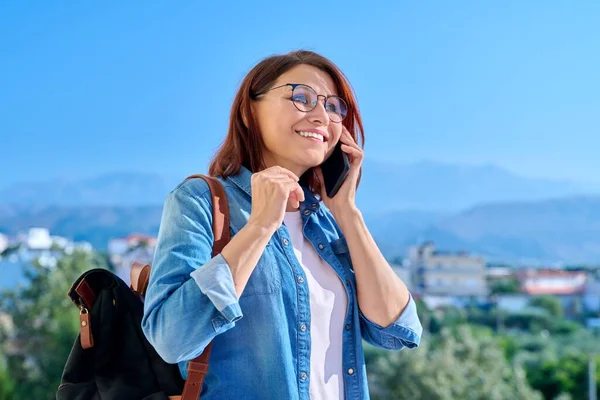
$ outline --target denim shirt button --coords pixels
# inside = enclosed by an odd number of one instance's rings
[[[288,240],[284,238],[283,240],[283,244],[286,245],[288,245],[289,241]]]
[[[349,370],[348,368],[348,373],[349,375],[353,375],[354,373],[354,369],[350,368]]]
[[[300,376],[302,380],[306,380],[307,378],[307,374],[303,372],[302,374],[301,372],[301,376]]]
[[[323,244],[319,244],[318,247],[318,248],[322,250],[324,248]]]
[[[307,210],[304,211],[305,216],[306,215],[308,215],[312,212],[311,211],[307,209]]]
[[[302,276],[298,276],[297,280],[299,283],[303,283],[304,281],[303,277]]]
[[[345,329],[349,331],[351,329],[351,325],[349,324],[348,323],[345,327]]]
[[[303,331],[303,332],[307,330],[305,329],[307,329],[305,324],[302,324],[300,327],[301,331]]]

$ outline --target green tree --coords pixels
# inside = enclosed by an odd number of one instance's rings
[[[34,262],[25,272],[29,282],[26,287],[0,293],[0,311],[12,316],[13,329],[1,329],[0,334],[0,343],[4,343],[10,350],[5,349],[7,365],[10,378],[14,383],[14,398],[25,399],[54,399],[65,363],[78,332],[78,311],[66,294],[72,283],[85,271],[92,268],[106,268],[105,260],[94,253],[77,251],[60,259],[54,267],[44,266]]]
[[[560,300],[555,297],[551,296],[537,296],[530,300],[530,306],[540,308],[546,310],[550,316],[558,318],[563,318],[563,308]]]
[[[520,283],[518,279],[514,278],[504,278],[491,281],[489,285],[490,289],[490,294],[495,295],[493,294],[520,293]]]
[[[0,400],[5,400],[14,399],[15,397],[14,389],[15,387],[14,381],[10,377],[10,376],[6,367],[6,363],[2,355],[0,353]]]
[[[513,313],[507,315],[504,322],[506,327],[510,329],[516,329],[527,332],[538,333],[542,331],[550,331],[554,325],[554,320],[546,311],[533,308],[530,309],[526,309]]]
[[[505,353],[511,361],[524,366],[529,384],[544,395],[544,399],[585,399],[587,387],[587,370],[588,354],[595,354],[600,355],[600,340],[591,332],[581,328],[565,334],[542,331],[537,333],[521,332],[513,332],[502,335],[501,339]],[[597,371],[597,381],[600,389],[600,371]],[[558,324],[564,320],[557,320]]]
[[[376,357],[372,354],[377,350],[369,349],[369,359],[371,363],[367,368],[370,385],[371,395],[374,400],[400,400],[404,399],[417,400],[499,400],[510,399],[539,400],[543,397],[528,385],[524,371],[520,367],[509,364],[503,353],[498,340],[488,328],[476,328],[464,325],[453,328],[443,328],[439,335],[424,339],[420,348],[401,352],[378,352]]]
[[[541,359],[536,362],[530,363],[527,367],[528,375],[528,379],[532,386],[543,393],[545,399],[550,400],[554,399],[560,394],[568,394],[574,399],[583,399],[587,398],[588,383],[588,355],[581,352],[567,354],[559,358],[549,358]],[[596,374],[597,390],[600,389],[600,370]],[[600,357],[597,357],[596,362],[600,362]]]

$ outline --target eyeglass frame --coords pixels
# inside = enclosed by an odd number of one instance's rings
[[[348,109],[348,104],[344,99],[339,96],[335,95],[325,95],[317,94],[316,90],[310,86],[305,84],[291,83],[287,83],[271,88],[255,94],[251,96],[255,100],[260,96],[265,94],[273,90],[288,86],[292,86],[292,96],[296,87],[300,86],[304,86],[310,89],[317,95],[317,103],[320,96],[324,98],[323,106],[324,104],[324,107],[328,99],[335,97],[339,99],[346,107],[346,112]],[[309,110],[306,111],[299,108],[298,107],[293,99],[290,99],[296,108],[297,109],[302,112],[310,112],[316,108],[317,104]],[[332,121],[328,112],[328,117],[331,122],[336,123],[341,123],[346,118],[347,114],[343,116],[340,121]]]

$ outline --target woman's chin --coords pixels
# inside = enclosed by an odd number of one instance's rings
[[[313,168],[318,166],[322,164],[324,160],[324,157],[320,156],[321,157],[312,157],[308,158],[308,157],[303,160],[302,161],[301,165],[302,165],[307,169]]]
[[[305,153],[301,156],[304,165],[316,166],[321,164],[325,159],[325,155],[326,155],[323,151],[323,150],[318,151],[314,150],[310,151],[303,152]]]

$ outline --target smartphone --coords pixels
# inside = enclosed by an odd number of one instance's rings
[[[346,178],[350,169],[350,164],[348,156],[341,148],[341,141],[339,141],[335,147],[331,155],[321,164],[326,192],[327,196],[331,198],[335,196]]]

